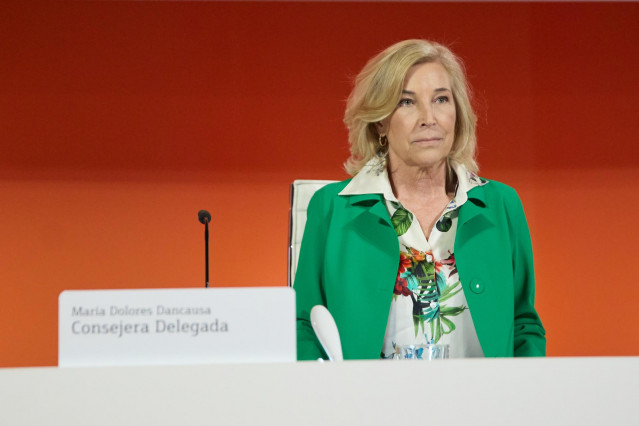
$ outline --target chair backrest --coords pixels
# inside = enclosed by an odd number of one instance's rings
[[[288,262],[288,286],[293,286],[302,239],[306,222],[308,204],[313,195],[317,190],[330,183],[337,182],[332,180],[295,180],[290,187],[289,237]]]

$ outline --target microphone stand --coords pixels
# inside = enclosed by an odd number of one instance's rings
[[[198,213],[198,219],[201,223],[205,225],[205,288],[209,288],[209,229],[208,225],[211,220],[211,216],[209,212],[205,210],[200,210]]]
[[[209,288],[209,226],[208,228],[209,219],[205,220],[205,288]]]

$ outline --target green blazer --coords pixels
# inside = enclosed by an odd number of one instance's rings
[[[349,180],[328,185],[316,192],[309,204],[308,213],[294,285],[297,307],[297,340],[298,360],[326,357],[311,327],[309,315],[312,307],[319,304],[325,305],[333,315],[339,330],[345,359],[379,359],[381,351],[399,262],[399,243],[382,196],[377,194],[339,196],[339,192],[348,184]],[[495,181],[469,190],[467,202],[460,207],[454,253],[462,286],[484,355],[488,357],[545,356],[545,332],[534,306],[535,285],[531,241],[522,205],[514,189]]]

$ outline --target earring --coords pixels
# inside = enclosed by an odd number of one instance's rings
[[[381,134],[379,134],[379,138],[378,141],[380,148],[384,148],[387,145],[388,141],[386,136]]]

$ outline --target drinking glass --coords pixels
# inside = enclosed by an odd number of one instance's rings
[[[437,360],[449,358],[449,344],[432,344],[403,345],[396,345],[393,359],[402,360]]]

